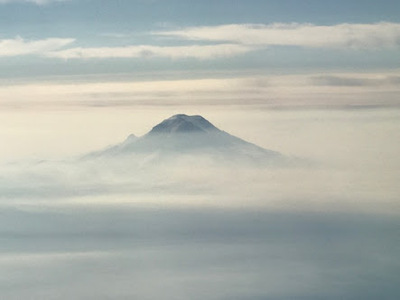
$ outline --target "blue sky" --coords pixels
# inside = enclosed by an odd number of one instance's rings
[[[358,70],[395,69],[399,67],[400,7],[398,1],[274,1],[209,1],[176,0],[172,1],[140,0],[97,1],[89,0],[44,1],[38,0],[1,0],[0,5],[0,76],[5,79],[36,76],[135,73],[143,71],[180,71],[189,69],[193,71],[232,71],[255,70],[266,72],[294,72],[314,70]],[[205,27],[210,29],[201,36],[176,34],[176,32]],[[261,27],[256,38],[249,43],[241,38],[250,34],[249,25]],[[338,35],[338,41],[329,44],[331,29],[337,30],[332,34]],[[95,49],[103,55],[88,54],[89,49]],[[219,35],[212,40],[208,37],[219,29]],[[304,41],[305,35],[314,36],[313,41]],[[231,39],[225,40],[228,31],[234,35]],[[292,27],[290,32],[283,32],[282,27]],[[219,27],[236,24],[232,29]],[[360,40],[352,46],[350,39]],[[302,35],[303,41],[292,42]],[[282,41],[276,41],[276,36],[283,36]],[[308,26],[314,31],[301,30]],[[271,29],[269,35],[264,29]],[[121,54],[121,49],[129,53]],[[358,29],[354,26],[365,26]]]

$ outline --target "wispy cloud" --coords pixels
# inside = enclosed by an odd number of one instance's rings
[[[50,38],[39,40],[26,40],[22,38],[18,37],[13,39],[6,39],[0,40],[0,57],[7,57],[25,55],[32,55],[30,54],[40,55],[60,49],[74,42],[75,40],[71,38]]]
[[[173,59],[185,59],[190,58],[203,60],[214,59],[224,57],[231,57],[252,51],[252,47],[244,45],[234,44],[200,45],[178,46],[135,45],[120,47],[104,47],[88,48],[78,47],[62,49],[76,41],[72,38],[50,38],[38,40],[28,40],[20,37],[12,39],[6,39],[0,40],[0,57],[5,57],[29,55],[66,59],[96,59],[119,58],[144,58],[161,57]]]
[[[328,26],[324,26],[311,24],[285,23],[276,23],[268,25],[262,24],[235,24],[216,26],[192,27],[185,28],[178,30],[154,32],[155,35],[179,38],[190,40],[197,40],[220,42],[232,42],[245,45],[280,46],[294,46],[320,48],[377,49],[375,48],[396,47],[400,45],[400,23],[382,23],[364,24],[350,24],[346,23]]]
[[[65,59],[81,59],[104,58],[139,58],[164,57],[174,59],[188,58],[203,59],[212,59],[222,57],[230,57],[245,53],[252,50],[252,48],[247,46],[235,44],[221,44],[217,45],[204,45],[174,46],[168,47],[145,45],[138,45],[122,47],[110,47],[88,48],[72,48],[64,50],[50,52],[46,54],[47,56]]]

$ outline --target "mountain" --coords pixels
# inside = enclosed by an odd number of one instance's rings
[[[86,158],[117,158],[123,156],[132,156],[149,158],[154,161],[159,161],[163,159],[173,159],[191,156],[196,158],[206,157],[220,161],[229,161],[263,163],[274,163],[285,158],[284,156],[277,152],[265,149],[243,140],[217,128],[207,120],[200,115],[190,116],[183,114],[177,114],[163,121],[157,125],[149,132],[142,137],[138,137],[131,135],[122,143],[108,148],[102,151],[89,154]]]

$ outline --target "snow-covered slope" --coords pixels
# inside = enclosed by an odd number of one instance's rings
[[[163,121],[154,127],[150,132],[143,136],[138,138],[132,135],[126,139],[123,143],[113,146],[105,150],[90,154],[86,158],[115,158],[129,155],[150,157],[159,159],[166,158],[176,158],[182,156],[193,156],[197,157],[204,156],[215,159],[230,161],[234,160],[238,161],[252,161],[258,163],[265,162],[269,163],[284,159],[284,156],[275,151],[267,150],[231,135],[219,129],[201,116],[190,116],[182,114],[177,114]]]

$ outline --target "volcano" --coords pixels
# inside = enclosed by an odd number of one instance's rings
[[[256,145],[239,138],[219,129],[203,117],[198,115],[191,116],[183,114],[177,114],[165,120],[153,127],[151,131],[141,137],[130,135],[125,141],[120,144],[112,146],[104,150],[92,153],[87,157],[94,158],[117,158],[123,156],[150,156],[157,159],[170,159],[189,156],[198,157],[204,156],[221,161],[250,161],[258,163],[268,162],[269,163],[281,160],[285,157],[276,151],[265,149]]]

